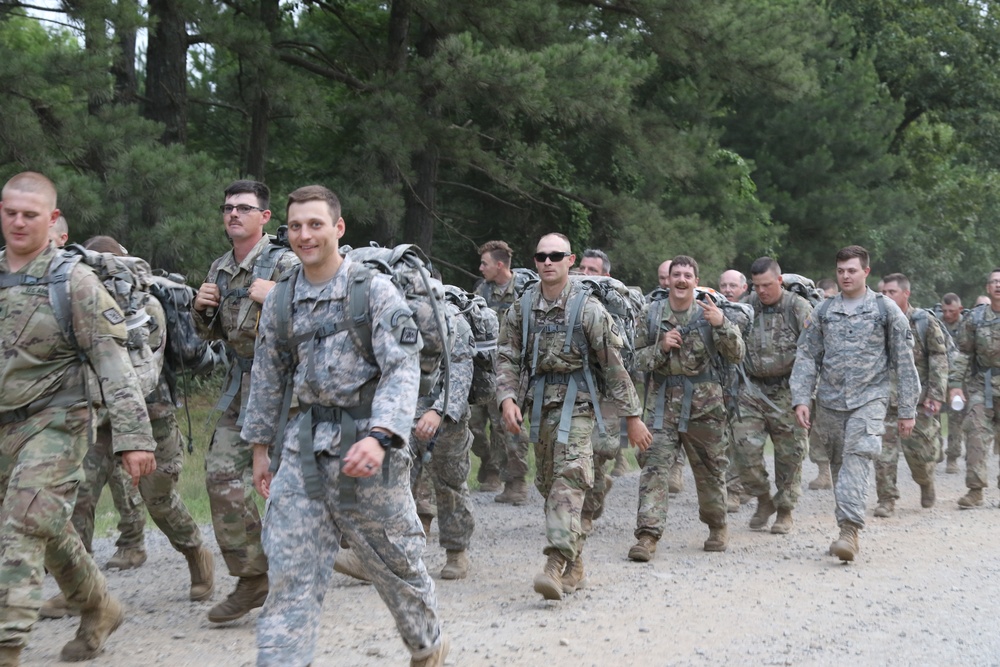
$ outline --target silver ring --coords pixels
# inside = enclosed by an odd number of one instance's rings
[[[368,464],[365,466],[366,470],[370,470],[369,471],[374,469],[374,467],[372,464]]]

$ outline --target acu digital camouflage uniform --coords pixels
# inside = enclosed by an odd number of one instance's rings
[[[705,322],[701,307],[694,301],[687,311],[673,312],[668,302],[664,300],[661,319],[652,337],[646,325],[637,329],[635,373],[649,372],[646,391],[646,422],[653,434],[652,445],[638,456],[641,469],[635,538],[647,535],[659,541],[664,531],[667,517],[669,471],[682,445],[690,463],[697,489],[700,520],[712,528],[726,527],[727,503],[726,478],[729,462],[726,453],[729,443],[728,417],[722,387],[701,332],[694,327],[684,335],[682,347],[665,353],[660,345],[661,332]],[[725,317],[721,326],[710,328],[716,351],[732,363],[740,363],[746,350],[739,328]],[[650,309],[656,304],[646,304],[641,321],[648,322]]]
[[[581,349],[579,337],[574,336],[568,352],[564,350],[566,331],[552,330],[566,326],[567,307],[580,289],[579,283],[570,279],[555,302],[546,301],[539,288],[532,288],[527,350],[522,349],[522,315],[520,299],[509,308],[501,326],[497,372],[497,405],[509,398],[518,403],[523,388],[527,389],[526,401],[540,417],[535,445],[536,487],[545,499],[547,554],[557,550],[571,563],[581,551],[585,537],[580,524],[585,495],[594,482],[593,452],[591,438],[595,423],[594,407],[585,383],[574,380],[578,388],[575,400],[566,410],[571,413],[569,423],[561,423],[571,377],[582,376],[586,355],[591,365],[600,369],[602,392],[614,406],[618,417],[638,416],[641,411],[638,396],[623,364],[620,352],[623,341],[610,315],[596,298],[587,296],[581,310],[582,334],[588,349]],[[541,405],[534,398],[538,391],[537,383],[543,383]],[[531,357],[537,348],[537,367],[531,369]],[[536,379],[530,381],[533,369]]]
[[[968,411],[968,406],[963,406],[962,410],[956,411],[950,408],[948,400],[942,410],[947,410],[946,414],[948,430],[946,456],[949,462],[957,461],[962,456],[963,446],[965,442],[965,432],[964,427],[965,417]],[[941,319],[940,322],[957,346],[959,337],[966,316],[964,313],[956,323],[950,324]],[[967,387],[961,386],[968,396]]]
[[[740,419],[734,426],[736,445],[742,463],[741,474],[744,489],[750,495],[760,497],[770,493],[770,482],[764,462],[764,448],[769,435],[773,445],[775,481],[774,507],[780,510],[794,510],[800,491],[802,462],[808,446],[806,430],[797,424],[792,404],[789,380],[795,360],[798,337],[813,309],[805,298],[784,289],[780,301],[770,306],[761,303],[757,294],[753,292],[747,302],[754,308],[754,319],[746,334],[745,370],[752,386],[742,386],[740,394]]]
[[[206,481],[216,539],[230,574],[237,577],[254,577],[267,573],[267,562],[260,544],[261,521],[257,507],[249,491],[247,482],[252,469],[252,451],[246,442],[240,439],[241,411],[248,390],[261,305],[250,299],[246,292],[254,280],[254,266],[265,254],[270,243],[269,236],[265,234],[243,261],[237,264],[232,250],[212,263],[206,282],[219,282],[222,298],[219,309],[210,308],[203,312],[191,310],[199,334],[207,340],[221,340],[226,343],[234,365],[228,381],[240,383],[228,406],[223,399],[217,408],[223,410],[205,457]],[[299,263],[294,254],[288,250],[278,259],[276,268],[268,279],[275,280],[283,273]]]
[[[354,272],[370,270],[345,257],[333,279],[313,286],[300,274],[296,280],[292,308],[292,335],[307,339],[296,343],[294,356],[279,346],[274,289],[263,308],[243,440],[253,443],[272,444],[282,459],[272,482],[262,542],[269,561],[270,590],[257,624],[258,666],[303,666],[313,661],[324,599],[343,535],[360,560],[394,619],[404,642],[417,660],[433,653],[442,639],[434,587],[421,558],[425,540],[409,485],[410,458],[404,450],[387,451],[382,471],[369,478],[352,478],[340,474],[341,456],[374,426],[390,431],[398,443],[407,441],[417,403],[420,378],[418,354],[422,343],[404,298],[385,275],[372,276],[369,301],[374,359],[369,359],[352,329],[321,337],[309,335],[321,327],[342,321],[349,314],[348,293]],[[290,381],[299,402],[299,413],[288,422],[283,443],[275,442],[285,386]],[[318,499],[308,495],[305,475],[318,468]],[[300,431],[304,424],[312,424],[312,433]]]
[[[812,418],[813,428],[822,430],[832,448],[831,466],[835,479],[836,517],[839,524],[847,521],[862,529],[865,524],[865,510],[870,471],[869,461],[876,460],[880,452],[890,391],[890,366],[895,370],[897,379],[898,415],[900,419],[915,419],[920,383],[913,360],[913,337],[908,320],[893,301],[867,289],[863,300],[854,312],[846,312],[841,294],[827,299],[829,305],[820,322],[821,305],[814,310],[801,335],[791,379],[792,406],[810,405],[816,390],[816,413]],[[885,317],[877,302],[878,298],[883,300]]]
[[[46,569],[53,574],[70,606],[91,607],[106,596],[106,582],[69,520],[83,474],[81,464],[86,451],[91,420],[84,387],[90,381],[94,390],[89,398],[97,403],[103,393],[108,410],[115,452],[155,449],[146,410],[125,346],[127,338],[123,314],[91,269],[79,263],[70,274],[69,283],[73,330],[88,366],[85,370],[77,351],[66,341],[49,302],[49,285],[23,285],[0,288],[0,338],[5,353],[0,358],[0,619],[0,645],[23,646],[42,603],[42,582]],[[18,272],[38,278],[46,277],[57,250],[51,245]],[[5,252],[0,251],[0,278],[10,274]]]
[[[897,485],[897,474],[900,445],[911,472],[913,480],[922,487],[933,483],[933,475],[939,456],[939,436],[940,426],[937,415],[927,413],[923,406],[918,409],[914,428],[910,436],[901,440],[898,433],[897,390],[893,381],[885,423],[886,432],[882,440],[882,452],[876,460],[875,468],[878,502],[895,501],[900,497]],[[947,333],[940,321],[926,313],[918,313],[911,305],[906,314],[914,341],[913,356],[922,390],[918,400],[919,406],[929,399],[947,404],[948,360]],[[916,318],[927,317],[926,339],[920,337]]]

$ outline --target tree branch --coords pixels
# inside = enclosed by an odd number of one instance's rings
[[[463,183],[443,180],[438,180],[437,183],[441,185],[448,185],[468,190],[478,194],[500,204],[514,208],[518,210],[525,210],[524,208],[490,193]]]
[[[340,82],[360,92],[369,92],[373,90],[371,86],[356,78],[350,75],[330,67],[322,66],[296,54],[279,51],[279,57],[282,61],[328,79]]]

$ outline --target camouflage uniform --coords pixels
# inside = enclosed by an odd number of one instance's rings
[[[593,484],[594,473],[591,437],[595,423],[594,407],[586,384],[581,381],[587,358],[602,369],[605,396],[615,406],[618,417],[638,416],[641,411],[638,397],[622,361],[620,351],[623,341],[610,315],[596,298],[587,296],[581,309],[582,335],[585,341],[574,335],[568,351],[564,349],[566,332],[550,330],[566,324],[567,308],[579,292],[579,284],[570,279],[558,298],[551,303],[543,298],[540,287],[531,291],[527,350],[522,350],[522,310],[520,299],[509,308],[501,326],[497,371],[497,406],[508,398],[518,402],[524,382],[534,373],[534,380],[529,382],[526,400],[538,418],[538,438],[535,442],[536,487],[545,499],[547,554],[558,551],[570,562],[581,552],[585,537],[581,528],[581,514],[586,493]],[[572,386],[578,392],[572,404],[564,406]],[[533,355],[538,361],[536,369],[529,366]],[[567,418],[563,424],[564,407]]]
[[[946,405],[942,408],[947,410],[946,414],[948,430],[946,456],[949,461],[954,461],[961,458],[965,438],[964,423],[968,410],[968,406],[964,406],[962,410],[958,411],[952,410],[946,400]],[[964,314],[953,326],[941,320],[947,332],[952,338],[957,346],[958,338],[964,322]]]
[[[313,661],[323,603],[342,535],[365,565],[365,570],[393,616],[405,644],[417,659],[433,653],[442,639],[434,587],[421,558],[425,540],[409,485],[410,458],[403,449],[386,452],[385,471],[368,478],[352,478],[340,475],[340,455],[375,426],[391,432],[398,443],[407,441],[416,407],[420,378],[418,355],[421,343],[406,302],[387,277],[378,274],[371,279],[369,303],[374,359],[370,360],[350,330],[297,343],[294,358],[280,346],[273,290],[263,310],[243,439],[252,443],[272,444],[283,455],[272,485],[262,542],[268,557],[270,590],[257,625],[258,666],[305,665]],[[298,336],[343,319],[349,311],[348,296],[352,277],[368,269],[346,258],[330,282],[313,286],[300,274],[295,283],[291,331]],[[289,421],[282,443],[274,443],[287,380],[299,401],[299,413]],[[318,467],[317,498],[309,494],[305,475]],[[353,412],[356,432],[341,443],[342,431],[351,431],[347,411]],[[311,419],[313,433],[300,433],[300,427]]]
[[[605,425],[605,435],[601,434],[599,428],[595,426],[591,435],[591,444],[593,449],[594,467],[594,478],[592,488],[587,491],[582,511],[583,518],[593,520],[599,518],[603,513],[606,495],[611,485],[611,480],[605,469],[608,462],[614,460],[621,448],[621,421],[617,414],[616,407],[613,403],[602,397],[599,403]]]
[[[882,440],[882,451],[875,463],[876,485],[879,502],[896,500],[900,497],[897,485],[897,474],[900,445],[915,482],[922,486],[931,483],[938,457],[940,423],[936,414],[928,414],[922,406],[917,412],[915,426],[910,436],[901,440],[898,433],[897,390],[893,382],[886,419],[886,432]],[[926,314],[927,319],[926,340],[920,337],[914,315],[915,309],[911,306],[906,313],[914,340],[913,356],[922,389],[918,402],[921,406],[927,399],[936,400],[945,405],[949,367],[948,361],[947,334],[939,320]]]
[[[660,540],[664,531],[668,507],[668,488],[669,470],[683,445],[692,469],[698,494],[700,520],[715,529],[726,526],[727,504],[726,478],[729,465],[726,451],[730,443],[723,389],[700,331],[694,328],[684,335],[682,348],[665,353],[660,345],[660,332],[704,321],[700,306],[693,302],[688,310],[674,313],[668,301],[663,303],[662,317],[651,337],[648,327],[639,327],[636,336],[636,372],[647,372],[646,422],[653,434],[652,446],[638,456],[641,467],[638,508],[635,533],[636,539],[646,534]],[[732,363],[739,363],[744,356],[745,346],[738,327],[726,317],[720,326],[710,328],[716,350]],[[641,320],[648,321],[651,304],[645,307]],[[685,393],[690,393],[690,398],[685,402]],[[662,421],[659,414],[662,405]]]
[[[111,493],[115,509],[119,515],[117,526],[119,536],[115,546],[119,548],[143,549],[146,518],[144,503],[137,487],[132,486],[131,479],[122,466],[116,465],[111,449],[110,434],[106,420],[106,415],[102,414],[98,419],[100,425],[93,445],[89,447],[83,461],[84,481],[80,487],[73,515],[74,526],[88,551],[92,553],[93,515],[98,498],[90,498],[92,488],[103,489],[106,484]],[[91,511],[81,512],[81,508],[91,504]],[[84,515],[92,515],[88,521]]]
[[[216,425],[210,446],[205,458],[207,488],[216,538],[230,574],[237,577],[254,577],[267,572],[267,561],[260,544],[261,522],[259,512],[247,486],[248,477],[252,469],[252,450],[240,437],[242,399],[247,395],[261,306],[241,291],[226,298],[226,290],[246,290],[252,283],[254,266],[271,243],[265,234],[241,263],[237,264],[233,252],[229,251],[212,263],[206,282],[220,282],[224,297],[218,309],[210,308],[203,312],[191,310],[199,334],[207,340],[222,340],[226,342],[234,365],[230,380],[235,377],[240,386],[227,407],[222,400],[218,408],[224,411]],[[279,259],[271,281],[299,263],[293,252],[285,252]]]
[[[472,385],[474,342],[469,324],[454,305],[448,303],[446,307],[450,324],[455,329],[451,341],[449,407],[444,410],[443,373],[434,393],[418,400],[414,423],[429,410],[435,410],[444,417],[434,438],[434,443],[428,467],[430,478],[421,474],[428,443],[412,434],[410,441],[415,463],[411,471],[411,482],[420,515],[439,516],[439,543],[444,549],[459,551],[468,549],[475,525],[467,481],[470,470],[470,451],[472,436],[468,426],[469,407],[467,400]],[[425,499],[422,505],[418,492],[420,480],[426,480],[436,502],[432,504]]]
[[[789,380],[795,360],[797,339],[812,311],[812,305],[801,296],[785,290],[779,303],[769,306],[762,304],[755,292],[747,302],[754,308],[754,321],[747,331],[745,368],[752,386],[742,388],[740,396],[740,421],[735,424],[736,446],[743,464],[741,474],[744,487],[749,494],[758,497],[770,493],[770,485],[763,457],[766,440],[769,435],[773,445],[776,492],[772,500],[777,509],[793,510],[800,492],[802,463],[807,449],[807,431],[797,424],[792,404]],[[764,398],[780,409],[775,410]]]
[[[850,522],[860,528],[865,525],[865,509],[870,470],[869,461],[874,461],[879,455],[890,391],[889,366],[896,368],[899,419],[915,418],[920,383],[913,360],[913,336],[906,317],[893,301],[867,289],[863,300],[856,310],[849,313],[845,310],[842,294],[831,298],[822,321],[818,321],[821,306],[814,310],[801,335],[790,384],[793,406],[810,405],[816,390],[816,413],[812,419],[814,428],[824,433],[832,446],[831,466],[835,479],[836,517],[839,523]],[[883,319],[877,299],[882,299],[886,311]]]
[[[0,336],[4,351],[0,363],[0,633],[0,645],[23,645],[42,605],[42,582],[46,568],[52,573],[70,605],[78,607],[93,603],[106,591],[106,581],[70,523],[70,516],[83,475],[81,464],[87,448],[87,435],[91,422],[83,386],[90,381],[92,400],[99,401],[102,394],[107,401],[115,451],[154,450],[147,414],[125,346],[127,336],[121,311],[90,268],[79,264],[69,277],[73,331],[91,369],[81,365],[76,350],[66,341],[49,305],[49,285],[23,285],[0,289]],[[51,245],[18,272],[39,278],[46,276],[56,249]],[[10,273],[5,253],[0,250],[0,276]]]

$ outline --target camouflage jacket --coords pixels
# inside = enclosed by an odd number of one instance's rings
[[[455,305],[449,302],[445,305],[449,326],[452,332],[449,342],[450,352],[450,382],[447,412],[445,409],[443,385],[444,381],[443,363],[437,384],[429,396],[419,397],[416,418],[420,417],[429,410],[434,410],[456,422],[461,421],[469,411],[468,399],[473,377],[474,340],[471,327]]]
[[[79,397],[79,406],[85,405],[85,383],[95,374],[101,391],[91,391],[91,399],[99,408],[102,395],[109,413],[115,452],[138,450],[153,451],[155,447],[143,398],[125,346],[127,338],[124,315],[91,268],[79,262],[70,274],[69,283],[73,330],[91,371],[81,363],[77,351],[64,337],[50,304],[48,285],[23,285],[0,290],[0,335],[4,352],[0,360],[0,411],[11,411],[57,395]],[[45,277],[58,250],[52,244],[22,269],[21,273],[40,278]],[[5,251],[0,251],[0,274],[10,273]]]
[[[805,298],[784,289],[779,303],[769,306],[762,304],[755,291],[746,302],[754,308],[754,320],[748,328],[745,341],[746,345],[745,367],[749,376],[763,378],[781,377],[790,375],[795,361],[798,338],[813,310],[812,305]]]
[[[949,387],[961,388],[964,382],[970,390],[983,391],[984,385],[983,372],[990,368],[996,369],[993,374],[992,383],[994,396],[1000,393],[1000,313],[994,312],[989,304],[983,304],[975,308],[962,319],[956,341],[959,351],[958,357],[949,375]]]
[[[515,271],[508,283],[501,285],[483,280],[475,286],[474,293],[484,298],[488,306],[497,313],[501,323],[507,310],[514,302],[527,281],[527,277],[523,272]]]
[[[949,373],[948,346],[945,337],[949,335],[942,322],[933,317],[929,317],[926,332],[926,342],[920,337],[914,316],[915,310],[911,305],[906,313],[914,340],[913,353],[914,361],[922,390],[917,404],[923,403],[927,398],[943,403],[947,402],[947,385]],[[897,404],[897,391],[895,373],[893,373],[890,397],[890,406],[894,408]]]
[[[256,349],[248,407],[241,437],[249,443],[272,445],[276,435],[286,382],[291,381],[295,398],[301,403],[333,407],[370,409],[371,418],[358,422],[359,429],[377,426],[390,432],[405,443],[409,437],[417,403],[420,378],[418,354],[421,347],[419,332],[403,296],[386,275],[372,275],[369,297],[374,363],[368,359],[351,329],[297,343],[294,352],[289,348],[281,349],[273,290],[264,303]],[[325,283],[313,285],[300,273],[295,284],[292,307],[291,336],[301,336],[344,319],[349,313],[348,298],[353,271],[369,270],[346,257],[334,277]],[[340,428],[328,422],[321,422],[315,426],[314,451],[339,452]],[[289,422],[284,439],[284,449],[297,452],[297,419]]]
[[[817,320],[822,307],[815,308],[800,336],[795,363],[790,381],[793,406],[810,405],[815,391],[817,403],[829,409],[844,411],[853,410],[877,399],[890,399],[890,365],[896,370],[898,381],[898,414],[901,419],[914,419],[921,386],[913,358],[913,335],[907,318],[893,301],[867,288],[864,300],[853,313],[849,314],[844,309],[842,294],[831,298],[822,322]],[[884,323],[877,300],[882,297],[888,321]]]
[[[582,310],[582,329],[589,350],[580,350],[575,340],[569,351],[564,353],[565,334],[561,332],[542,332],[529,334],[527,345],[529,351],[534,349],[535,337],[539,335],[537,374],[550,373],[566,374],[583,369],[586,354],[592,366],[599,367],[604,386],[603,393],[614,406],[619,417],[638,416],[642,410],[638,396],[622,360],[620,350],[624,343],[609,313],[595,297],[587,297]],[[530,373],[530,354],[527,365],[522,357],[522,316],[520,299],[508,309],[502,320],[498,347],[497,374],[497,402],[500,406],[507,397],[517,401],[526,388]],[[541,288],[534,290],[531,311],[528,315],[537,326],[551,325],[565,325],[567,304],[579,288],[580,283],[569,280],[556,301],[550,304],[542,297]],[[546,384],[543,401],[546,406],[561,404],[567,390],[567,385]],[[577,404],[591,405],[590,394],[581,386],[576,399]]]
[[[231,297],[223,300],[218,309],[210,308],[202,312],[191,309],[199,335],[208,340],[224,340],[238,357],[253,358],[261,305],[246,296],[239,298]],[[271,243],[266,233],[241,263],[237,263],[232,250],[215,260],[208,273],[206,283],[218,282],[221,290],[247,288],[253,283],[254,264]],[[275,280],[289,269],[299,265],[299,260],[290,250],[282,254],[270,279]]]

